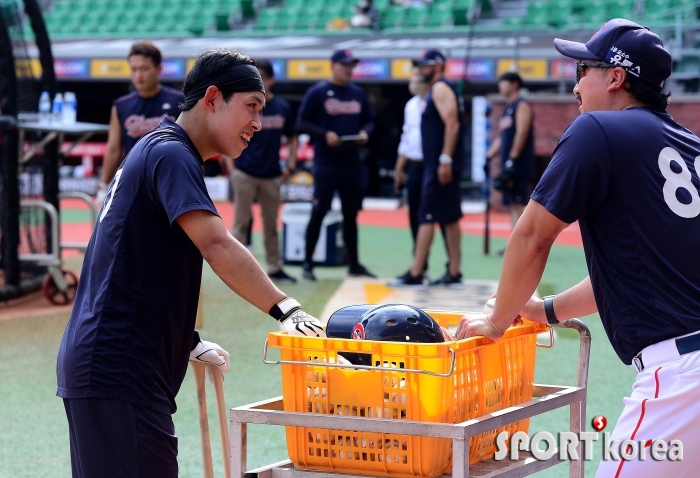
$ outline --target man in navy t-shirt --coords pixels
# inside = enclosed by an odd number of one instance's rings
[[[115,100],[111,113],[107,144],[102,166],[100,184],[98,192],[98,204],[101,205],[105,195],[108,183],[112,180],[121,161],[143,135],[157,126],[165,116],[175,120],[178,114],[178,105],[184,98],[182,92],[159,84],[159,78],[162,71],[162,56],[160,50],[148,40],[132,44],[127,56],[131,73],[131,81],[136,90]]]
[[[376,277],[358,262],[358,245],[357,216],[360,209],[367,186],[366,170],[360,159],[359,147],[367,143],[368,136],[373,131],[375,114],[363,89],[351,82],[352,72],[358,61],[349,50],[337,50],[331,57],[332,79],[319,82],[308,90],[298,111],[298,131],[309,134],[315,149],[313,169],[314,181],[313,208],[306,232],[305,257],[302,274],[305,279],[316,280],[313,270],[313,254],[319,237],[323,219],[330,208],[334,193],[338,191],[342,205],[343,223],[343,237],[345,242],[350,276]]]
[[[177,477],[177,440],[171,415],[176,409],[175,400],[190,359],[215,365],[224,373],[228,368],[228,354],[216,344],[201,340],[194,328],[199,295],[203,258],[238,295],[279,321],[280,328],[294,334],[326,336],[321,324],[303,311],[298,303],[277,289],[244,246],[230,236],[206,190],[202,170],[203,160],[219,153],[236,158],[260,128],[260,111],[265,104],[263,83],[251,57],[236,51],[218,49],[201,54],[182,86],[185,97],[177,123],[166,118],[129,152],[112,182],[87,249],[74,307],[60,346],[57,362],[58,396],[63,398],[69,425],[73,477]]]
[[[623,363],[633,365],[638,375],[610,440],[633,440],[639,448],[657,449],[655,440],[665,440],[669,453],[655,459],[601,460],[597,477],[695,476],[700,462],[700,436],[695,428],[700,416],[700,379],[700,255],[698,249],[700,234],[700,138],[676,123],[666,111],[668,95],[661,91],[671,72],[672,60],[656,33],[626,19],[610,20],[585,44],[555,39],[556,50],[577,60],[577,83],[573,90],[579,101],[582,115],[568,127],[554,152],[553,158],[508,242],[494,312],[471,320],[464,318],[457,332],[458,338],[477,335],[499,338],[517,315],[546,323],[598,312],[612,346]],[[590,275],[573,288],[542,300],[530,298],[540,280],[553,241],[562,230],[578,219]],[[685,451],[682,461],[670,450],[674,440],[681,440]]]
[[[268,60],[258,60],[257,66],[262,78],[266,94],[266,105],[261,114],[262,131],[255,135],[248,148],[235,161],[230,161],[231,181],[235,198],[235,211],[232,235],[245,245],[250,235],[249,227],[252,221],[251,206],[256,197],[260,205],[263,224],[264,244],[268,275],[273,281],[281,283],[293,283],[297,281],[282,269],[277,222],[280,203],[280,188],[283,182],[290,177],[296,166],[297,139],[295,123],[290,106],[285,100],[273,94],[270,89],[274,83],[274,69]],[[288,160],[283,170],[280,165],[280,148],[283,136],[287,139],[289,154]]]

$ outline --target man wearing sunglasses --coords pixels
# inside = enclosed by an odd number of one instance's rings
[[[633,366],[638,376],[610,438],[619,444],[629,439],[651,459],[621,459],[620,453],[600,462],[597,477],[637,477],[696,476],[700,460],[700,436],[695,429],[700,415],[700,256],[698,247],[700,235],[700,138],[676,123],[666,110],[669,95],[662,91],[673,62],[658,36],[644,27],[622,18],[608,21],[586,44],[556,39],[555,48],[562,54],[578,61],[578,81],[573,91],[579,101],[581,114],[565,132],[508,243],[493,313],[462,320],[456,338],[483,335],[497,339],[518,315],[538,322],[549,323],[598,312],[613,348],[624,363]],[[579,221],[589,273],[577,286],[543,300],[530,298],[539,283],[553,242],[560,232],[574,221]],[[683,442],[683,460],[665,451],[659,455],[656,440]]]

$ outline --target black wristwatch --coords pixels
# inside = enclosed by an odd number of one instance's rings
[[[544,308],[547,320],[549,324],[553,325],[560,323],[556,316],[554,311],[553,300],[555,296],[553,295],[551,296],[547,296],[543,298]]]

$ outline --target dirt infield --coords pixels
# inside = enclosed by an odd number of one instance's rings
[[[37,317],[47,316],[59,314],[70,314],[72,308],[72,304],[61,306],[57,306],[52,304],[46,299],[41,291],[37,291],[22,297],[8,301],[0,301],[0,320],[8,320],[20,318]]]

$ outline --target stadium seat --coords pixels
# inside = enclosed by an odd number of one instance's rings
[[[540,0],[536,0],[528,5],[526,15],[524,21],[525,24],[535,26],[544,26],[548,25],[548,16],[547,3]]]
[[[266,8],[258,10],[258,17],[256,22],[254,25],[254,30],[271,30],[276,27],[277,21],[280,15],[281,10],[277,8]]]
[[[613,0],[608,3],[607,8],[607,14],[609,18],[629,18],[633,16],[634,0]]]
[[[666,10],[672,7],[671,1],[667,0],[647,0],[645,4],[644,15],[645,19],[657,20],[662,18],[667,17]]]
[[[570,0],[554,0],[548,5],[547,12],[548,23],[553,26],[558,27],[563,27],[568,24],[571,24],[574,19],[574,13],[572,4]]]
[[[406,13],[406,8],[402,6],[392,6],[381,11],[380,24],[381,29],[399,27],[403,25],[404,20]]]
[[[336,2],[329,2],[326,6],[324,12],[328,14],[332,14],[338,16],[342,16],[346,8],[346,3],[342,1],[338,1]]]
[[[413,28],[423,26],[427,21],[430,15],[430,9],[426,7],[418,8],[409,8],[404,20],[404,26]]]
[[[438,5],[434,5],[429,17],[424,25],[431,27],[449,26],[453,25],[454,21],[453,16],[452,9],[442,9],[436,8]]]
[[[584,23],[594,25],[599,25],[603,23],[609,19],[608,16],[605,3],[601,0],[589,0],[583,11],[583,19]]]
[[[323,11],[325,6],[325,0],[307,0],[304,10],[306,12],[309,14],[315,15]]]
[[[282,11],[278,18],[274,28],[276,30],[293,30],[298,22],[300,14],[299,10],[282,10]]]
[[[293,10],[302,10],[305,6],[305,0],[286,0],[283,4],[283,8]]]

